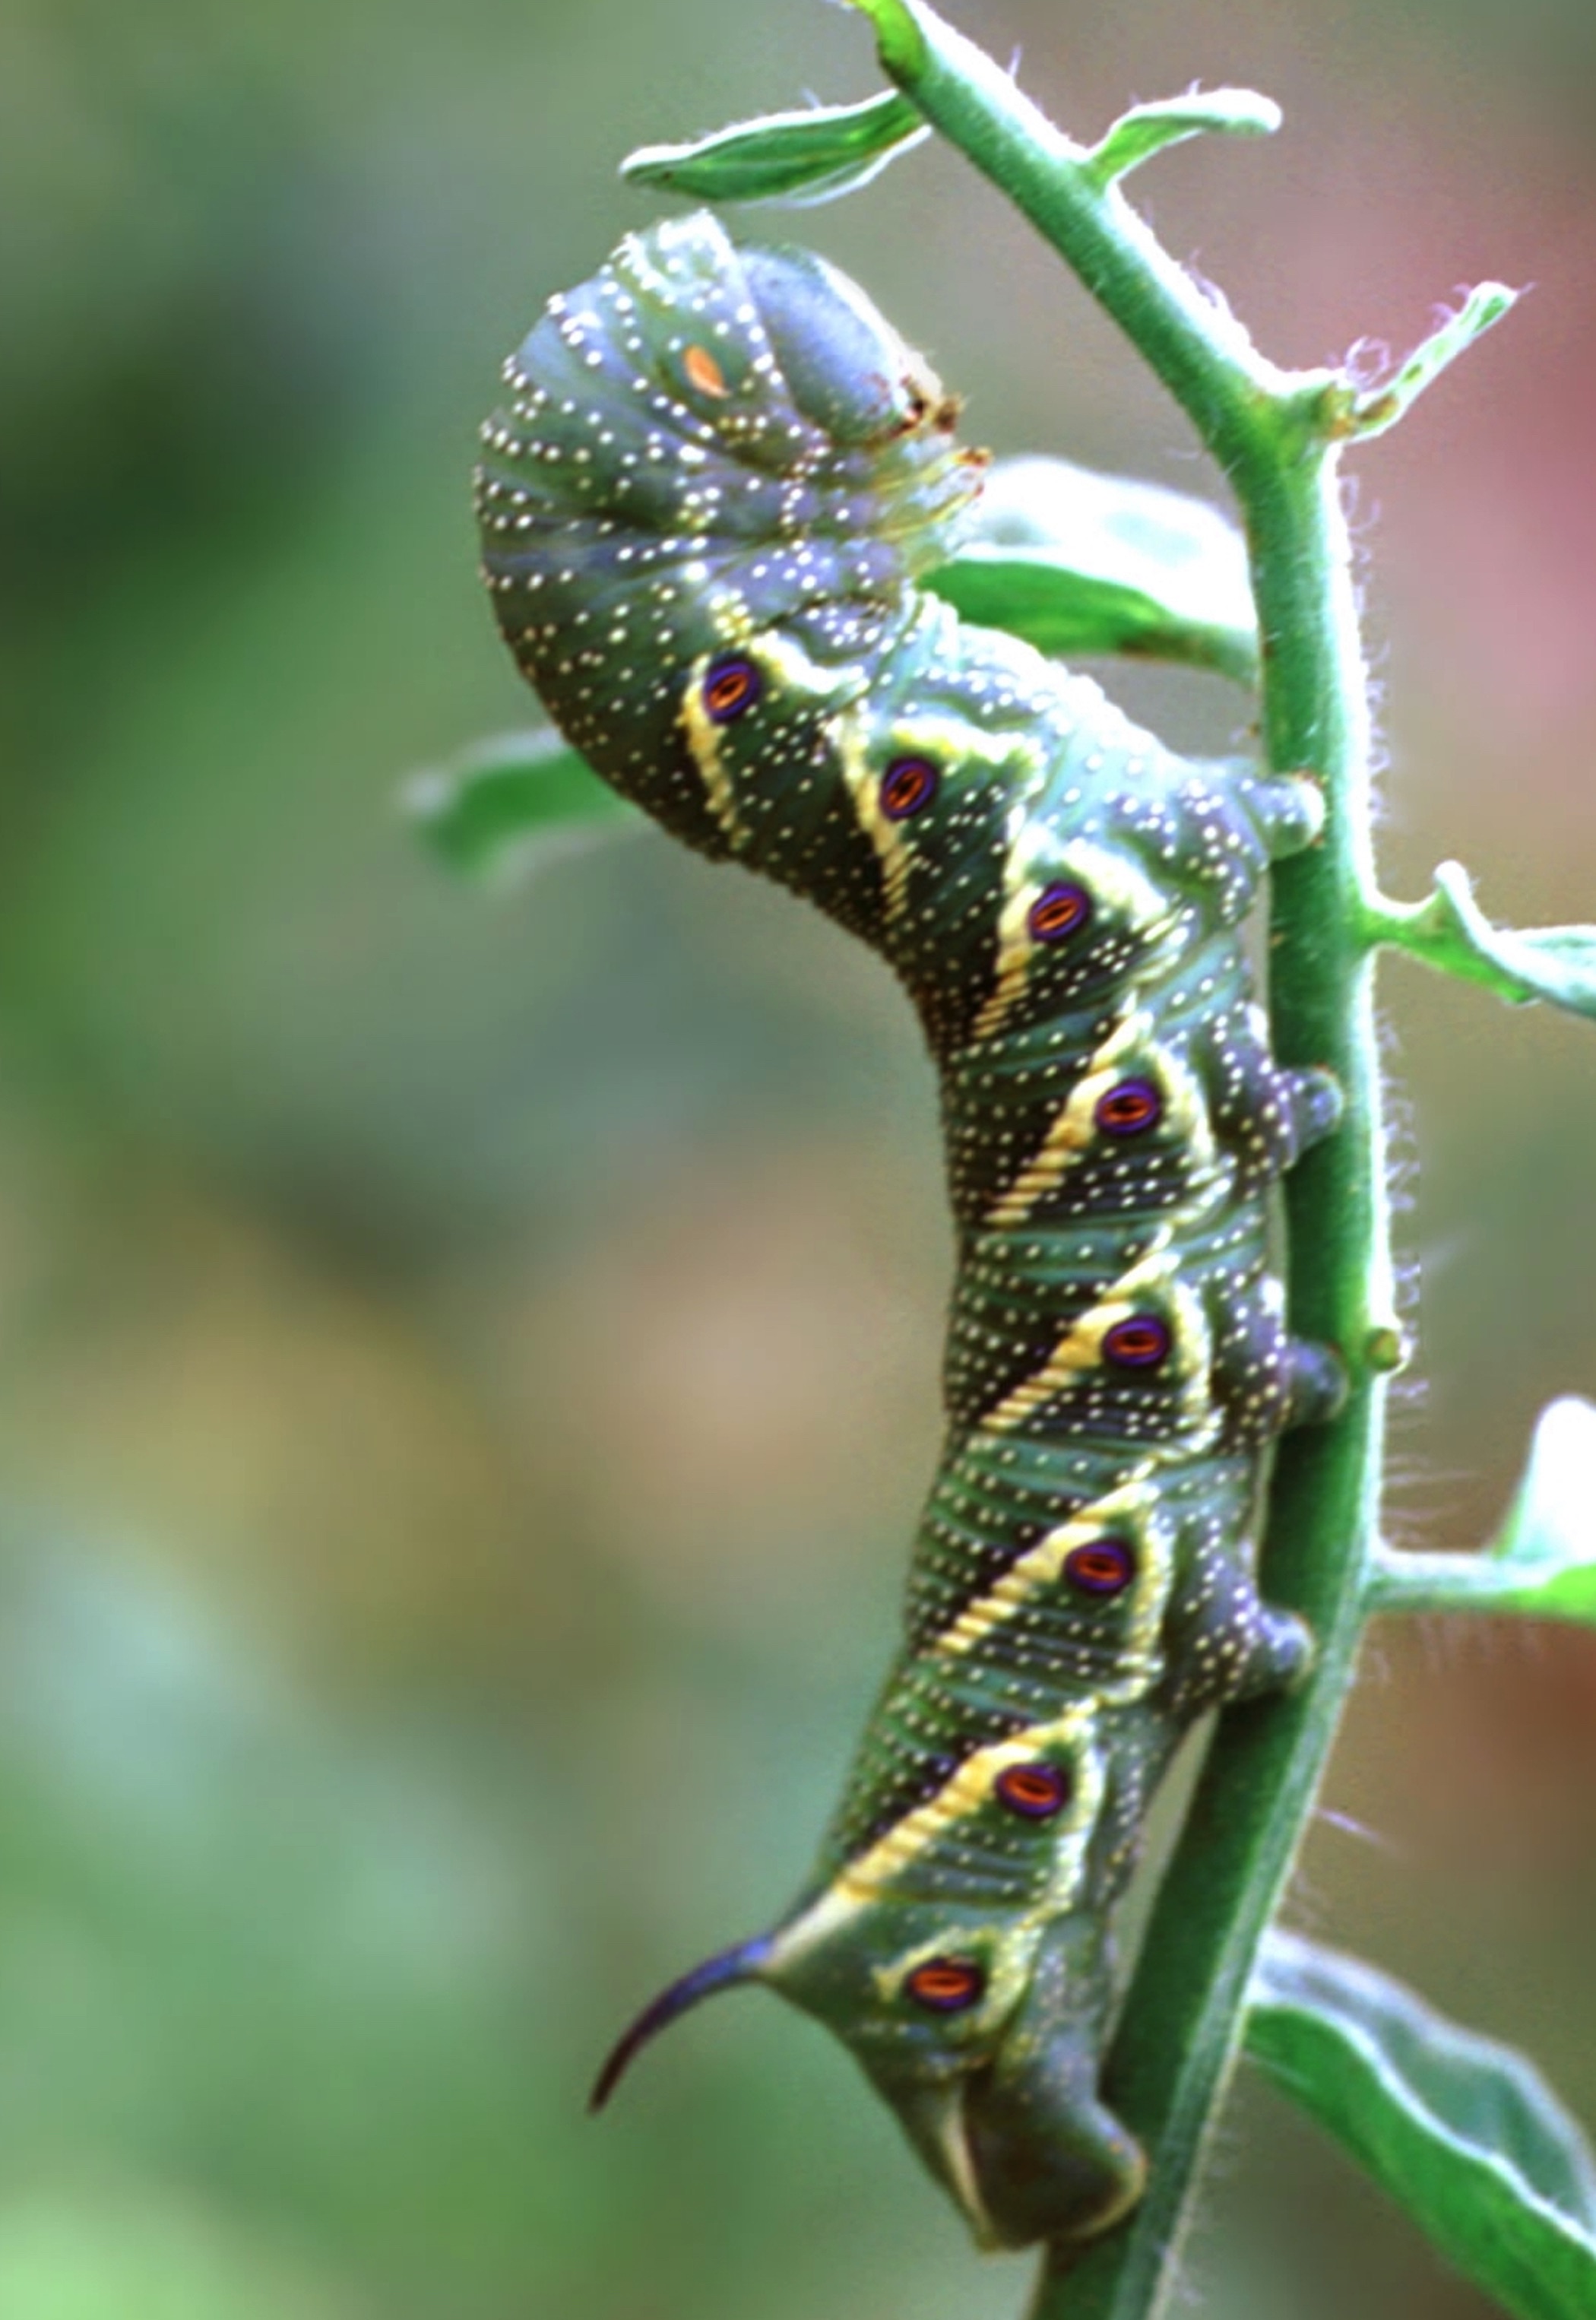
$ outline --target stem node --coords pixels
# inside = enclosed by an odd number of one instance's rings
[[[1378,1374],[1392,1374],[1404,1369],[1411,1360],[1412,1346],[1407,1332],[1395,1323],[1387,1323],[1372,1328],[1365,1343],[1364,1356],[1366,1366]]]

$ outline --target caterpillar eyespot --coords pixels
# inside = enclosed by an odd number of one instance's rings
[[[1140,1135],[1156,1125],[1163,1113],[1163,1100],[1157,1089],[1145,1080],[1132,1079],[1120,1083],[1101,1098],[1094,1109],[1093,1119],[1097,1127],[1111,1137],[1124,1137]]]
[[[1151,1314],[1137,1314],[1106,1330],[1102,1342],[1104,1359],[1119,1368],[1154,1369],[1164,1364],[1172,1349],[1173,1338],[1169,1327],[1160,1317]]]
[[[903,757],[889,765],[881,784],[882,811],[890,821],[902,821],[920,813],[934,800],[939,785],[938,766],[925,758]]]
[[[907,1631],[804,1890],[772,1929],[696,1966],[639,2015],[599,2076],[597,2102],[659,2028],[715,1990],[758,1980],[825,2022],[854,2051],[984,2240],[1080,2240],[1108,2226],[1140,2195],[1145,2161],[1089,2082],[1115,1999],[1111,1920],[1135,1851],[1127,1829],[1196,1716],[1290,1679],[1312,1646],[1305,1629],[1259,1599],[1254,1531],[1261,1461],[1283,1426],[1328,1409],[1333,1359],[1285,1336],[1269,1267],[1271,1187],[1303,1146],[1336,1124],[1334,1083],[1276,1065],[1263,1034],[1240,929],[1267,861],[1310,841],[1299,783],[1182,757],[1132,725],[1093,684],[1005,635],[963,623],[917,584],[950,553],[984,462],[953,440],[957,405],[852,284],[804,251],[739,245],[703,213],[649,228],[537,323],[510,366],[511,402],[486,427],[477,498],[485,560],[504,638],[573,748],[687,845],[752,865],[806,896],[884,954],[916,1003],[939,1074],[959,1257],[945,1371],[946,1446],[915,1540]],[[1142,1302],[1155,1249],[1161,1305],[1182,1315],[1179,1379],[1161,1381],[1175,1328]],[[781,669],[781,713],[725,738]],[[1134,1622],[1103,1612],[1134,1585]]]
[[[942,2013],[963,2012],[978,2002],[984,1993],[986,1980],[981,1967],[972,1961],[952,1957],[935,1957],[911,1971],[905,1982],[906,1992],[915,2004],[929,2010]]]
[[[1092,915],[1092,897],[1079,885],[1060,882],[1048,885],[1029,910],[1028,926],[1030,936],[1036,941],[1046,945],[1060,941],[1087,924]]]
[[[726,655],[713,662],[704,676],[703,690],[704,710],[712,721],[721,726],[739,718],[758,700],[763,690],[763,680],[757,665],[744,657]]]
[[[1105,1537],[1073,1549],[1065,1559],[1063,1575],[1066,1584],[1081,1594],[1098,1597],[1113,1597],[1124,1591],[1136,1574],[1135,1553],[1126,1542],[1116,1538]]]
[[[994,1782],[994,1795],[1008,1810],[1024,1818],[1045,1819],[1055,1816],[1069,1801],[1070,1785],[1063,1771],[1049,1763],[1037,1763],[1011,1766],[1000,1773]]]

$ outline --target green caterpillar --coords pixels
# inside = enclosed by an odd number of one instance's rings
[[[803,894],[885,956],[911,994],[939,1069],[958,1256],[945,1373],[947,1444],[916,1539],[904,1634],[811,1881],[773,1932],[722,1952],[663,1993],[626,2033],[599,2079],[599,2104],[642,2042],[711,1990],[757,1980],[822,2019],[846,2041],[984,2243],[1098,2233],[1139,2196],[1146,2161],[1096,2088],[1113,1986],[1109,1916],[1133,1864],[1147,1801],[1184,1729],[1206,1708],[1292,1681],[1312,1649],[1301,1622],[1261,1604],[1253,1575],[1263,1461],[1282,1427],[1330,1412],[1343,1387],[1333,1354],[1287,1337],[1266,1248],[1269,1185],[1338,1116],[1334,1081],[1274,1064],[1238,929],[1270,861],[1313,841],[1323,808],[1312,782],[1183,760],[1122,717],[1093,686],[1005,635],[963,624],[915,578],[946,556],[983,464],[954,441],[956,405],[850,282],[808,253],[738,245],[702,213],[633,235],[591,282],[553,301],[505,370],[510,399],[486,426],[476,489],[487,578],[504,637],[564,734],[609,781],[692,847],[747,863]]]

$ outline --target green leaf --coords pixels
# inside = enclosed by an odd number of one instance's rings
[[[1135,106],[1115,122],[1087,157],[1087,168],[1100,186],[1128,173],[1166,147],[1205,132],[1252,136],[1272,134],[1279,129],[1283,117],[1280,106],[1273,100],[1250,90],[1226,88],[1208,92],[1192,91],[1183,95]]]
[[[1513,995],[1523,1000],[1544,999],[1570,1010],[1596,1018],[1596,927],[1571,926],[1519,931],[1494,928],[1474,903],[1470,879],[1459,864],[1441,864],[1436,874],[1437,911],[1450,939],[1517,986]]]
[[[1020,635],[1047,653],[1127,654],[1210,668],[1244,683],[1256,676],[1257,649],[1246,552],[1240,535],[1221,512],[1205,502],[1138,480],[1098,475],[1063,460],[1038,457],[1003,461],[992,470],[982,495],[971,543],[959,557],[929,575],[926,585],[952,603],[964,617]]]
[[[1564,1397],[1546,1407],[1537,1423],[1526,1469],[1501,1532],[1488,1550],[1475,1554],[1379,1552],[1369,1581],[1370,1607],[1381,1611],[1471,1609],[1596,1625],[1596,1405],[1577,1397]]]
[[[1435,872],[1435,893],[1423,903],[1401,906],[1377,898],[1367,910],[1366,923],[1373,938],[1404,949],[1442,971],[1482,984],[1514,1004],[1542,1001],[1596,1020],[1596,926],[1564,926],[1518,931],[1493,926],[1475,903],[1469,875],[1457,863],[1442,863]]]
[[[793,206],[814,205],[868,185],[897,154],[922,142],[931,132],[912,104],[897,90],[890,90],[854,105],[807,109],[771,114],[712,133],[690,144],[643,147],[626,159],[620,173],[630,181],[716,202],[781,202]]]
[[[467,750],[443,766],[413,776],[403,791],[404,804],[432,849],[452,868],[471,875],[528,873],[578,847],[643,828],[642,819],[552,729],[542,728],[493,738]]]
[[[1590,2320],[1596,2308],[1596,2170],[1580,2130],[1533,2066],[1511,2049],[1449,2022],[1399,1983],[1358,1961],[1278,1931],[1266,1940],[1251,1989],[1245,2050],[1280,2089],[1310,2112],[1415,2220],[1444,2259],[1520,2320]]]

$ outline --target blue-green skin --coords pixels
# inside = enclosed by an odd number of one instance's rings
[[[1202,1710],[1292,1681],[1311,1648],[1301,1624],[1261,1605],[1254,1581],[1256,1504],[1266,1447],[1284,1425],[1328,1412],[1339,1386],[1334,1357],[1286,1337],[1266,1254],[1268,1186],[1337,1113],[1333,1083],[1273,1065],[1238,930],[1269,861],[1313,840],[1320,805],[1311,784],[1183,760],[1123,719],[1093,687],[1005,635],[963,625],[914,578],[946,556],[980,465],[952,440],[952,404],[853,285],[804,252],[739,249],[703,213],[633,236],[593,281],[553,303],[505,370],[511,399],[485,429],[477,491],[487,577],[503,633],[557,723],[603,775],[691,846],[761,870],[807,896],[884,955],[917,1005],[939,1069],[959,1256],[946,1367],[947,1445],[914,1546],[906,1631],[810,1884],[772,1935],[724,1954],[666,1994],[624,2040],[601,2091],[642,2038],[712,1988],[757,1978],[819,2016],[848,2043],[985,2243],[1078,2238],[1107,2227],[1140,2192],[1143,2154],[1096,2092],[1112,1981],[1108,1917],[1132,1866],[1147,1800],[1182,1734]],[[1084,1103],[1127,1071],[1158,1088],[1165,1116],[1134,1139],[1099,1134]],[[1111,1535],[1132,1544],[1137,1575],[1118,1597],[1084,1595],[1061,1570],[1069,1542]],[[1056,944],[1025,933],[1028,897],[1059,879],[1091,893],[1090,921]],[[1014,1763],[1059,1767],[1071,1793],[1051,1819],[1018,1815],[993,1785]],[[905,1977],[931,1957],[980,1967],[976,2001],[950,2012],[915,2001]],[[1165,1321],[1172,1350],[1153,1370],[1111,1363],[1102,1332],[1128,1314]],[[923,811],[887,822],[878,784],[905,756],[933,761],[940,779]],[[758,698],[721,725],[707,713],[706,682],[730,654],[759,673]],[[1066,1164],[1036,1165],[1075,1095],[1077,1132]]]

